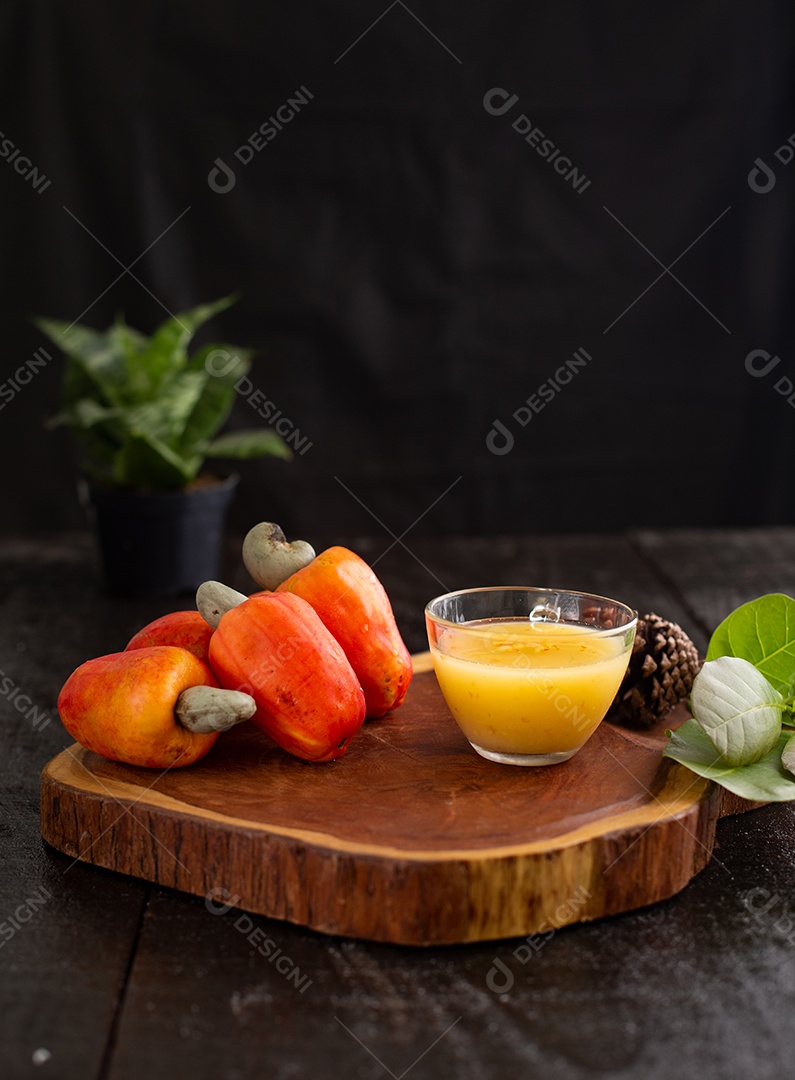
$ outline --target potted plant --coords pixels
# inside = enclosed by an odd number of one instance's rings
[[[220,475],[206,467],[207,459],[239,459],[271,454],[286,459],[293,455],[284,440],[270,427],[219,434],[233,407],[238,382],[249,371],[252,351],[227,344],[206,345],[189,355],[188,347],[197,329],[236,300],[232,296],[175,315],[148,336],[126,325],[122,316],[104,332],[51,319],[35,319],[36,325],[66,356],[61,409],[49,426],[68,426],[81,447],[88,505],[94,517],[106,583],[117,596],[166,596],[194,590],[205,579],[217,577],[225,514],[238,480],[235,474]]]

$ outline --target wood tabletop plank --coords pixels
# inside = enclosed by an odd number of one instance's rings
[[[788,806],[768,807],[718,824],[720,847],[702,873],[676,898],[623,916],[556,930],[554,910],[547,930],[530,938],[423,950],[331,938],[224,907],[220,893],[211,902],[158,888],[147,906],[145,886],[98,868],[73,866],[38,837],[38,772],[67,741],[52,711],[64,675],[87,656],[121,647],[137,626],[174,605],[118,603],[99,591],[89,544],[79,538],[0,544],[0,602],[6,616],[0,636],[0,666],[53,720],[42,730],[29,730],[5,688],[0,703],[0,778],[2,785],[0,921],[14,916],[20,904],[46,889],[50,896],[0,949],[0,1073],[13,1079],[48,1076],[66,1080],[128,1080],[212,1076],[227,1080],[320,1076],[420,1080],[441,1075],[482,1078],[538,1074],[564,1080],[620,1075],[623,1080],[669,1080],[672,1075],[770,1080],[791,1072],[790,1003],[795,967],[795,817]],[[720,552],[720,533],[684,530],[626,538],[621,557],[632,547],[650,571],[607,557],[606,538],[526,538],[516,541],[405,542],[410,552],[387,536],[359,553],[377,558],[411,651],[426,647],[421,605],[443,589],[493,583],[501,572],[526,575],[528,584],[564,575],[566,585],[635,595],[665,616],[681,610],[705,633],[737,603],[769,590],[792,592],[795,530],[738,531]],[[54,1056],[35,1066],[33,1053],[47,1048]]]
[[[739,605],[766,593],[782,592],[795,597],[795,531],[781,526],[761,529],[694,530],[682,529],[659,532],[644,530],[636,534],[639,547],[657,565],[667,581],[674,583],[694,619],[700,620],[709,635],[719,623]]]
[[[148,887],[143,883],[87,867],[48,848],[40,837],[39,776],[44,764],[71,742],[60,723],[55,705],[58,689],[69,669],[81,660],[108,607],[87,585],[86,560],[79,548],[67,543],[49,546],[5,545],[0,550],[0,659],[0,981],[0,1076],[17,1078],[40,1077],[44,1066],[51,1076],[99,1077],[137,936]]]
[[[789,1075],[791,1042],[785,1034],[794,966],[785,923],[795,882],[795,824],[779,828],[771,807],[725,822],[723,851],[679,897],[621,917],[556,930],[553,912],[548,930],[530,937],[427,951],[318,936],[290,925],[223,909],[223,895],[214,896],[215,915],[202,900],[157,890],[144,925],[107,1080],[172,1080],[177,1076],[212,1076],[230,1080],[261,1080],[261,1076],[436,1080],[441,1076],[497,1079],[522,1075],[587,1080],[600,1075],[636,1080],[670,1080],[670,1076],[767,1080]]]

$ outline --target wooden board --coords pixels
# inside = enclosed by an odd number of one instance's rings
[[[458,943],[543,933],[558,926],[635,909],[674,895],[705,866],[713,850],[717,819],[750,806],[660,755],[665,729],[686,718],[683,709],[651,733],[634,733],[604,722],[575,758],[555,766],[528,768],[490,763],[472,751],[448,712],[425,654],[415,659],[415,677],[404,705],[391,716],[366,723],[340,761],[312,766],[283,752],[249,724],[231,731],[197,765],[161,774],[108,761],[74,744],[43,769],[41,791],[41,832],[46,841],[71,857],[224,903],[328,933],[410,945]]]

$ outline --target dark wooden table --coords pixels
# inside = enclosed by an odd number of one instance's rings
[[[69,742],[54,708],[58,690],[69,672],[86,658],[121,648],[139,625],[185,601],[119,601],[103,594],[87,537],[65,537],[0,542],[0,595],[3,607],[0,688],[0,799],[0,1078],[53,1077],[87,1080],[337,1077],[347,1080],[529,1077],[667,1080],[671,1077],[774,1078],[793,1075],[795,1051],[795,815],[788,804],[765,808],[719,823],[719,849],[706,869],[677,897],[648,909],[538,937],[523,963],[512,954],[520,940],[431,949],[409,949],[327,937],[293,926],[238,912],[73,861],[44,845],[39,833],[39,776],[42,766]],[[771,590],[795,594],[795,528],[723,532],[683,531],[627,535],[445,541],[380,539],[349,543],[374,565],[389,591],[406,642],[414,652],[426,648],[421,608],[434,594],[457,587],[503,583],[553,585],[612,595],[680,622],[703,650],[712,628],[737,604]],[[489,987],[496,958],[513,983],[505,994]],[[249,587],[231,548],[226,577],[234,586]]]

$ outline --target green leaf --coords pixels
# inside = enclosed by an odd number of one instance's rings
[[[781,759],[783,767],[790,773],[795,773],[795,736],[791,731],[786,733],[786,741],[782,752]]]
[[[123,405],[123,392],[127,378],[126,356],[122,343],[112,331],[99,332],[78,324],[71,325],[62,321],[47,319],[36,319],[35,324],[71,361],[66,370],[64,392],[67,404],[76,398],[90,395],[102,398],[109,405]]]
[[[80,362],[67,358],[63,375],[61,393],[63,404],[67,409],[78,401],[89,397],[106,406],[115,407],[120,399],[120,395],[112,389],[108,395],[104,392],[101,385],[81,366]]]
[[[114,463],[113,481],[116,485],[150,491],[169,490],[185,486],[195,477],[202,463],[201,457],[185,459],[159,440],[142,432],[130,433],[125,444],[116,456]]]
[[[714,781],[736,795],[755,802],[779,802],[795,800],[795,777],[786,772],[782,764],[782,751],[790,736],[782,733],[773,748],[762,758],[754,764],[736,767],[729,766],[720,758],[706,733],[695,720],[686,720],[676,731],[668,732],[669,741],[662,755],[671,758],[701,776]]]
[[[114,438],[107,433],[102,425],[95,425],[94,427],[72,428],[74,438],[83,450],[88,459],[83,465],[84,470],[98,476],[111,477],[115,460],[121,445],[118,439]]]
[[[124,414],[124,410],[117,408],[109,408],[98,403],[89,396],[76,401],[70,407],[63,410],[50,419],[47,423],[47,427],[52,428],[65,425],[70,426],[90,428],[107,421],[117,419]]]
[[[208,457],[245,459],[266,455],[280,457],[288,461],[292,456],[292,452],[282,438],[273,429],[252,429],[234,432],[220,437],[205,448],[205,453]]]
[[[786,695],[795,682],[795,600],[784,594],[777,593],[764,595],[737,608],[719,625],[713,634],[707,650],[707,661],[723,656],[738,656],[749,661],[762,672],[774,687]]]
[[[152,336],[145,349],[133,359],[130,374],[138,373],[146,380],[148,393],[155,393],[165,378],[181,371],[188,365],[187,346],[197,330],[212,317],[235,302],[236,296],[228,296],[215,302],[201,305],[172,317],[161,325]]]
[[[114,340],[111,331],[98,331],[78,323],[70,324],[64,321],[45,318],[34,319],[34,325],[50,339],[64,354],[84,364],[119,378],[125,373],[122,364],[124,353],[118,349],[118,343]]]
[[[155,400],[127,410],[126,421],[129,431],[144,434],[169,446],[172,450],[179,451],[185,428],[202,394],[207,377],[198,372],[185,372],[169,381]]]
[[[71,428],[73,435],[89,456],[106,468],[101,471],[106,471],[107,467],[112,467],[115,456],[126,438],[127,432],[124,422],[125,409],[102,406],[90,396],[76,401],[48,421],[47,427],[67,426]]]
[[[126,324],[123,315],[118,314],[114,325],[109,331],[121,348],[128,363],[146,348],[149,338],[144,334]]]
[[[188,370],[202,373],[205,377],[203,390],[185,427],[180,445],[181,452],[185,454],[196,452],[210,441],[226,422],[234,404],[236,383],[249,372],[252,351],[227,344],[213,344],[198,350],[190,360]]]
[[[727,764],[734,766],[748,765],[762,758],[777,742],[781,729],[784,699],[753,664],[743,658],[724,656],[705,663],[694,681],[691,693],[691,708],[695,719],[705,731],[716,750]]]

